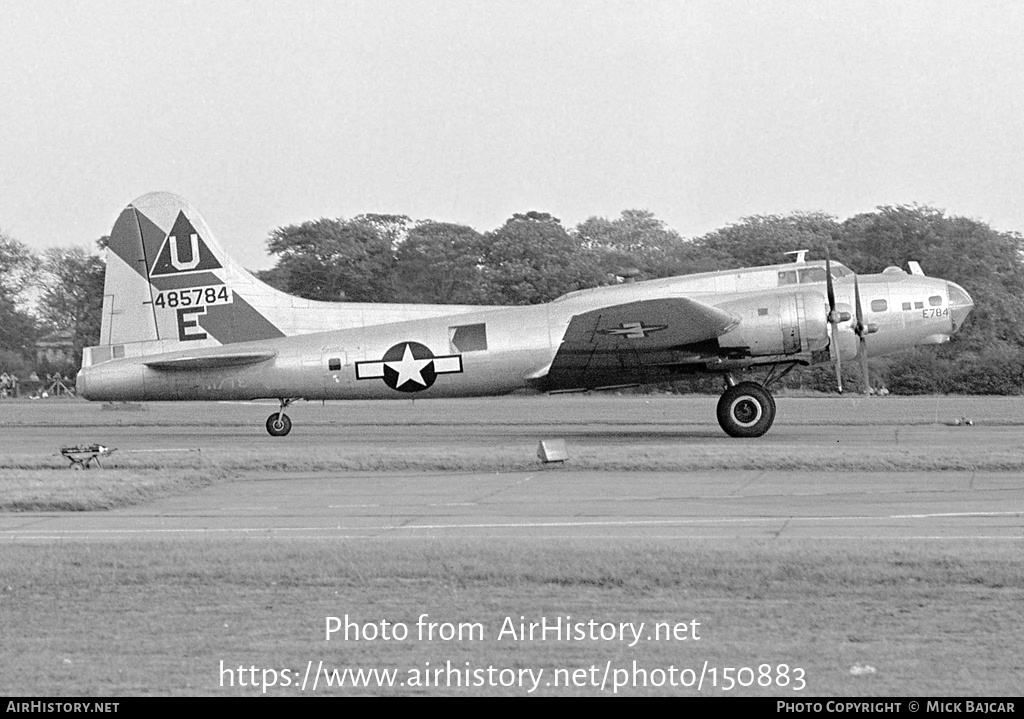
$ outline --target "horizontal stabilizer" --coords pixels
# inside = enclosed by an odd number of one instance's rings
[[[201,370],[254,364],[274,358],[278,352],[271,350],[246,351],[197,353],[172,357],[158,358],[145,362],[146,366],[153,369],[174,371],[195,370]]]

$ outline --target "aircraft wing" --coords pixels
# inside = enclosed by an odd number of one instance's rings
[[[573,316],[544,380],[553,387],[598,386],[602,377],[622,374],[665,363],[666,354],[672,350],[714,339],[736,326],[740,320],[730,312],[687,298],[664,298],[609,306]]]
[[[146,366],[154,369],[176,371],[213,369],[217,368],[238,366],[258,363],[271,359],[277,355],[276,350],[266,350],[230,351],[228,346],[223,350],[217,349],[205,351],[200,351],[183,355],[155,357],[151,361],[144,362]]]

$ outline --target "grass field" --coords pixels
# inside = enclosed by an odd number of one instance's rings
[[[812,696],[1018,696],[1024,693],[1024,534],[1016,540],[797,540],[515,539],[228,540],[6,543],[0,555],[0,684],[5,694],[42,696],[255,695],[272,679],[267,695],[314,694],[307,670],[321,668],[316,694],[765,695],[797,699]],[[647,470],[786,469],[828,472],[976,469],[1016,476],[1024,472],[1019,442],[1024,413],[1020,399],[957,398],[781,400],[777,437],[741,443],[705,434],[715,399],[591,398],[352,405],[296,407],[296,444],[277,443],[271,457],[252,451],[268,441],[259,425],[270,408],[220,405],[153,405],[136,412],[74,402],[6,404],[0,432],[0,512],[106,510],[265,474],[387,470],[538,471],[534,437],[555,429],[569,434],[579,451],[568,467],[629,470],[639,478]],[[189,435],[209,438],[198,452],[114,453],[101,471],[71,472],[52,446],[55,430],[96,439],[116,430],[122,445],[162,442],[173,448]],[[644,627],[640,641],[611,639],[543,640],[498,635],[507,618],[514,624],[562,619]],[[360,625],[408,627],[405,639],[325,640],[327,617],[346,618]],[[395,685],[324,686],[343,669],[396,670]],[[416,622],[422,616],[471,632],[460,640],[420,639]],[[686,639],[647,640],[656,622],[688,626]],[[439,667],[471,684],[433,686]],[[726,668],[751,670],[727,675],[752,685],[727,689]],[[950,418],[972,417],[973,428],[950,427]],[[773,686],[758,686],[762,664],[768,666]],[[442,430],[456,440],[415,442]],[[410,445],[395,448],[392,430]]]
[[[3,577],[4,656],[0,673],[9,692],[52,695],[252,695],[264,692],[250,680],[277,680],[268,695],[298,695],[306,667],[398,669],[398,681],[410,681],[411,672],[440,667],[544,670],[536,695],[611,695],[617,679],[619,694],[825,696],[1020,696],[1024,691],[1024,586],[1018,545],[950,544],[893,547],[877,542],[810,546],[785,543],[636,542],[556,545],[526,540],[518,543],[385,541],[353,545],[312,541],[288,543],[234,542],[7,547],[0,562]],[[685,624],[687,632],[670,641],[596,640],[564,641],[498,637],[505,620],[535,622],[569,616],[573,621],[622,622]],[[528,694],[531,686],[329,687],[321,675],[317,694]],[[325,640],[327,617],[360,624],[403,623],[410,633],[405,640],[344,641],[342,631]],[[725,688],[723,668],[769,665],[777,683],[780,664],[788,666],[789,686]],[[448,640],[419,640],[416,624],[422,614],[438,624],[480,624],[482,632]],[[706,673],[703,688],[649,684],[660,678],[654,670],[701,673],[704,663],[717,670],[717,688]],[[580,671],[584,686],[545,686],[563,669]],[[239,687],[237,668],[258,668]],[[649,673],[645,688],[632,662]],[[293,673],[293,686],[284,686],[283,668]],[[796,691],[797,668],[807,687]],[[236,674],[221,675],[221,661]],[[598,682],[608,671],[604,692]]]

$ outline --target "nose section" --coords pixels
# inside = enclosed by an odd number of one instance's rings
[[[963,288],[956,284],[951,282],[947,282],[948,305],[950,310],[952,326],[952,332],[956,332],[962,324],[970,312],[974,305],[973,301],[970,296]]]

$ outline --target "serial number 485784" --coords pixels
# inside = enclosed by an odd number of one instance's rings
[[[226,285],[216,285],[158,292],[154,300],[154,306],[171,308],[210,305],[227,304],[231,302],[231,292]]]

